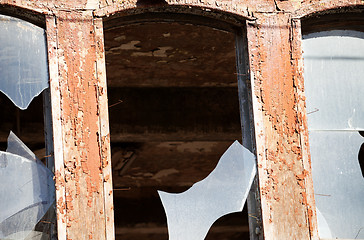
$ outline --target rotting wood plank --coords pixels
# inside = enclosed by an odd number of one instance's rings
[[[235,132],[231,130],[228,132],[208,130],[209,131],[197,131],[178,129],[172,133],[168,132],[157,131],[151,132],[146,127],[142,133],[138,132],[124,131],[114,131],[111,137],[113,142],[128,142],[169,141],[195,141],[193,140],[202,141],[226,141],[234,139],[241,139],[241,133],[238,128]],[[42,124],[34,124],[33,127],[40,129],[35,132],[22,134],[22,140],[25,142],[30,142],[34,141],[37,143],[42,143],[39,140],[39,135],[42,134]],[[0,132],[0,143],[7,143],[8,132]],[[122,128],[116,125],[117,129],[121,129]]]
[[[53,134],[54,156],[54,169],[55,175],[57,215],[57,224],[58,240],[66,240],[66,220],[65,197],[64,172],[63,147],[61,113],[61,99],[59,89],[58,62],[57,39],[56,18],[53,16],[47,16],[46,21],[48,55],[49,71],[50,93],[51,97]]]
[[[313,239],[318,239],[318,231],[316,210],[315,206],[314,191],[312,177],[311,160],[310,156],[309,143],[309,138],[306,107],[305,101],[304,86],[304,79],[303,75],[304,69],[303,65],[302,48],[302,44],[301,21],[296,19],[292,19],[291,24],[291,61],[295,67],[294,76],[294,85],[296,88],[297,94],[296,101],[297,101],[296,105],[297,119],[300,137],[300,141],[302,154],[302,159],[304,170],[306,176],[304,179],[305,183],[305,187],[307,202],[307,210],[310,232]]]
[[[318,239],[310,233],[311,218],[309,212],[313,207],[312,203],[307,200],[308,188],[312,186],[306,184],[313,181],[304,166],[303,154],[302,147],[297,109],[297,87],[294,82],[298,69],[297,62],[292,60],[293,41],[300,41],[296,35],[292,38],[291,15],[286,13],[275,13],[273,14],[259,14],[256,21],[247,23],[248,46],[253,90],[253,104],[255,124],[259,179],[264,233],[265,239]]]
[[[242,134],[238,131],[234,132],[212,132],[194,131],[196,132],[189,131],[185,131],[181,130],[172,133],[164,132],[150,132],[146,131],[142,133],[136,133],[124,132],[126,133],[119,132],[113,133],[111,137],[113,142],[140,142],[159,141],[163,142],[164,141],[229,141],[233,139],[240,139]]]
[[[104,44],[103,23],[101,18],[95,18],[94,21],[96,44],[96,59],[97,69],[96,69],[98,84],[97,90],[98,98],[99,111],[100,127],[100,138],[99,140],[101,145],[100,149],[102,158],[102,170],[103,174],[104,188],[106,224],[106,239],[110,239],[110,240],[115,238],[114,221],[113,198],[113,190],[112,177],[111,160],[110,137],[108,110],[107,85],[106,77]]]
[[[100,124],[98,104],[98,80],[96,76],[96,47],[94,25],[92,13],[88,11],[78,12],[66,12],[60,11],[57,19],[59,72],[61,105],[63,147],[65,188],[65,207],[66,215],[67,239],[106,239],[104,187],[102,162],[100,136]]]

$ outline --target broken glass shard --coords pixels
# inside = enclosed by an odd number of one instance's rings
[[[15,154],[16,155],[23,157],[27,159],[36,161],[40,161],[36,156],[12,131],[11,130],[7,140],[8,146],[6,150],[6,152]]]
[[[364,85],[364,33],[350,30],[336,30],[313,33],[305,35],[303,43],[305,72],[305,87],[307,104],[309,135],[313,179],[315,194],[315,200],[317,208],[319,237],[327,239],[364,239],[364,180],[361,165],[364,139],[360,132],[364,127],[364,100],[362,92]]]
[[[24,239],[25,240],[49,240],[50,238],[51,237],[47,234],[42,232],[37,231],[33,231],[27,235]],[[12,240],[19,239],[19,234],[14,234],[16,235],[11,235],[5,240]]]
[[[33,157],[26,158],[23,150],[22,156],[13,153],[0,151],[0,209],[0,239],[25,239],[33,230],[35,226],[47,211],[55,199],[54,194],[55,190],[53,178],[53,173]],[[8,145],[8,149],[16,149],[24,145],[16,136],[11,133],[8,139],[17,139],[17,141],[9,141]],[[30,156],[35,155],[31,153]]]
[[[241,211],[244,205],[253,180],[256,173],[256,168],[255,157],[251,152],[235,141],[221,157],[215,169],[203,180],[194,184],[191,188],[182,193],[174,194],[158,191],[166,213],[169,236],[169,240],[203,240],[207,234],[210,228],[216,220],[225,215],[231,213]]]
[[[0,37],[0,91],[13,101],[14,104],[21,109],[26,109],[34,97],[38,96],[44,89],[48,87],[48,73],[47,54],[45,30],[28,22],[12,17],[0,15],[0,28],[1,32]]]
[[[364,138],[356,131],[311,131],[309,136],[312,161],[312,170],[316,205],[319,210],[326,221],[326,224],[322,219],[318,218],[318,227],[327,225],[331,232],[333,238],[350,239],[364,239],[364,232],[360,229],[364,227],[364,181],[358,161],[358,153],[362,143],[364,142]],[[327,235],[319,236],[323,238],[331,238]]]
[[[325,218],[316,206],[316,211],[318,224],[318,228],[319,236],[322,238],[327,239],[331,239],[333,238],[331,232],[330,228]]]

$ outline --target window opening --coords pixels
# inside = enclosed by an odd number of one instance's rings
[[[311,152],[313,180],[315,193],[315,200],[317,209],[319,234],[320,238],[337,239],[364,239],[364,204],[363,200],[364,194],[364,181],[361,168],[362,162],[362,149],[363,141],[362,132],[364,128],[363,120],[364,114],[364,101],[361,91],[364,86],[364,32],[349,30],[333,30],[308,34],[304,36],[303,44],[305,72],[304,74],[307,105],[310,148]]]
[[[104,25],[106,62],[108,86],[113,173],[116,239],[168,239],[166,215],[156,190],[160,190],[170,193],[180,193],[188,189],[195,183],[207,177],[215,167],[220,157],[236,139],[241,139],[238,92],[235,56],[235,34],[203,26],[170,22],[160,22],[144,23],[116,26],[109,26],[106,19]],[[245,209],[242,213],[234,213],[219,219],[210,230],[206,239],[249,239],[247,214]]]
[[[55,209],[54,205],[55,193],[52,169],[52,149],[53,143],[49,140],[52,133],[50,120],[48,81],[48,69],[45,30],[28,22],[12,17],[0,15],[0,28],[2,33],[0,37],[0,96],[0,103],[3,114],[0,118],[0,196],[1,200],[0,223],[0,239],[48,239],[56,236],[55,229]],[[48,134],[46,145],[44,145],[44,133]],[[42,98],[38,95],[43,92],[44,103],[42,103]],[[44,118],[43,117],[43,104],[44,106]],[[43,124],[43,118],[47,120]]]

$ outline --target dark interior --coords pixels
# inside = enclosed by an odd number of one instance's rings
[[[220,30],[205,26],[172,22],[142,22],[135,24],[117,25],[113,19],[113,26],[104,28],[112,155],[116,235],[117,239],[168,239],[166,217],[157,190],[176,193],[182,192],[191,187],[194,183],[203,179],[214,169],[220,157],[234,140],[240,140],[241,136],[235,54],[235,38],[234,33]],[[219,219],[210,230],[206,239],[249,239],[249,234],[246,209],[242,212],[230,214]]]

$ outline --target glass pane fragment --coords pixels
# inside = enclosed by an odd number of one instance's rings
[[[364,127],[364,96],[361,92],[364,86],[364,33],[350,30],[336,30],[313,33],[306,35],[303,42],[305,73],[304,72],[307,104],[309,135],[313,178],[318,219],[319,237],[326,239],[364,239],[364,182],[362,169],[364,154],[364,139],[361,131]]]
[[[174,194],[158,191],[160,197],[166,212],[169,237],[170,240],[200,240],[204,239],[209,229],[216,220],[224,215],[242,210],[256,172],[255,156],[251,152],[235,141],[221,157],[215,169],[203,180],[194,184],[191,188],[182,193]]]
[[[23,157],[30,160],[39,161],[36,156],[12,131],[11,130],[7,140],[8,145],[6,151],[6,152],[15,154],[16,155]]]
[[[0,214],[0,239],[25,239],[28,235],[32,233],[35,226],[47,211],[54,201],[54,194],[55,190],[53,178],[53,173],[40,162],[31,157],[28,158],[12,153],[0,151]],[[19,141],[8,141],[8,149],[15,149],[20,146],[24,145],[12,132],[8,139],[16,139]]]
[[[325,218],[317,207],[316,206],[316,211],[318,222],[318,228],[319,236],[330,239],[333,238],[332,235],[331,230],[328,223],[327,222]]]
[[[305,89],[307,100],[307,109],[309,126],[310,130],[364,130],[364,95],[362,91],[364,88],[364,32],[351,31],[347,30],[336,30],[309,34],[304,37],[303,45],[304,53],[304,67]]]
[[[310,146],[312,158],[312,169],[314,185],[316,206],[320,211],[325,219],[333,237],[348,239],[364,239],[364,231],[360,231],[364,226],[364,181],[359,164],[358,155],[361,146],[364,142],[364,138],[356,131],[310,131]],[[326,225],[319,219],[319,225]],[[330,236],[319,236],[325,238],[330,238]]]
[[[1,32],[0,37],[0,91],[12,100],[15,105],[21,109],[26,109],[34,97],[38,96],[44,89],[48,87],[48,75],[46,43],[45,30],[39,27],[17,18],[0,15],[0,28]]]

